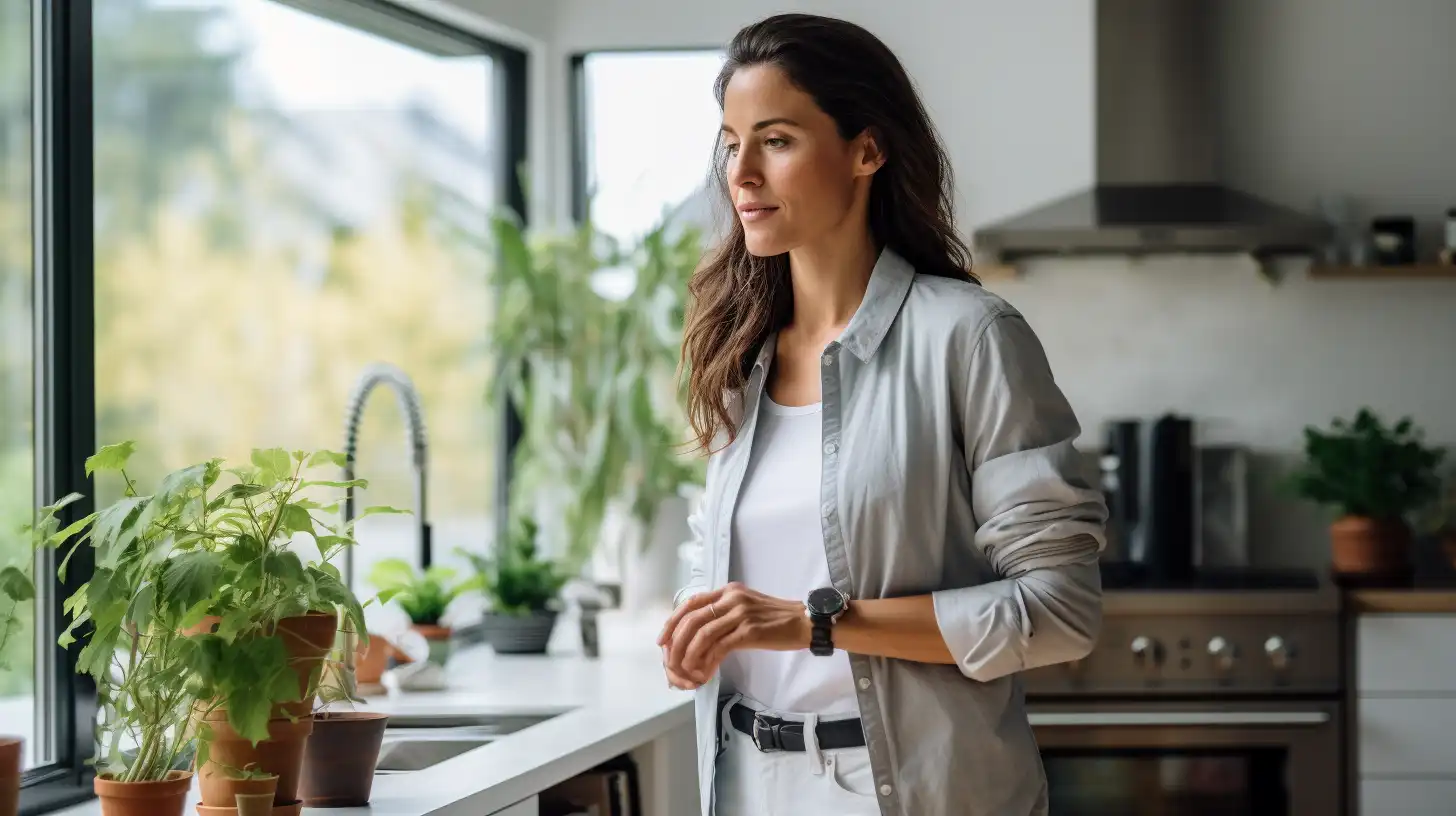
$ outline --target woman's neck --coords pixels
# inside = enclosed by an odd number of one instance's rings
[[[839,235],[811,246],[800,247],[790,251],[790,270],[794,304],[791,326],[795,332],[810,336],[832,333],[837,335],[847,325],[862,301],[879,251],[867,229],[860,229],[849,241]]]

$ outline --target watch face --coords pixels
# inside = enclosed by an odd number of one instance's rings
[[[806,605],[812,614],[826,616],[832,616],[842,611],[844,604],[844,598],[838,591],[832,588],[820,588],[810,592],[806,601]]]

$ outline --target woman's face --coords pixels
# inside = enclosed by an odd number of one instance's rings
[[[782,70],[772,65],[758,65],[737,70],[724,91],[722,141],[726,156],[726,178],[737,216],[743,224],[748,252],[757,256],[773,256],[816,242],[838,231],[852,217],[865,218],[860,202],[867,201],[870,177],[881,163],[872,141],[865,133],[850,141],[840,137],[834,120],[819,107],[810,96],[793,85]]]

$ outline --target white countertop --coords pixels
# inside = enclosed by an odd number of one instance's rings
[[[665,614],[603,619],[601,657],[589,660],[578,653],[574,619],[563,616],[549,656],[497,656],[485,646],[458,653],[449,661],[450,689],[438,692],[412,692],[371,698],[360,709],[402,714],[561,714],[421,771],[377,775],[368,808],[304,809],[317,816],[477,816],[502,809],[693,721],[692,693],[668,688],[653,637]],[[95,800],[57,812],[63,816],[100,816],[100,804]],[[198,799],[195,784],[187,812]]]

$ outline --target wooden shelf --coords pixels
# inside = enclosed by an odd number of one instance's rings
[[[1319,264],[1310,265],[1308,276],[1313,279],[1354,279],[1358,280],[1405,279],[1445,279],[1456,280],[1456,265],[1444,265],[1433,263],[1387,266],[1335,266]]]

